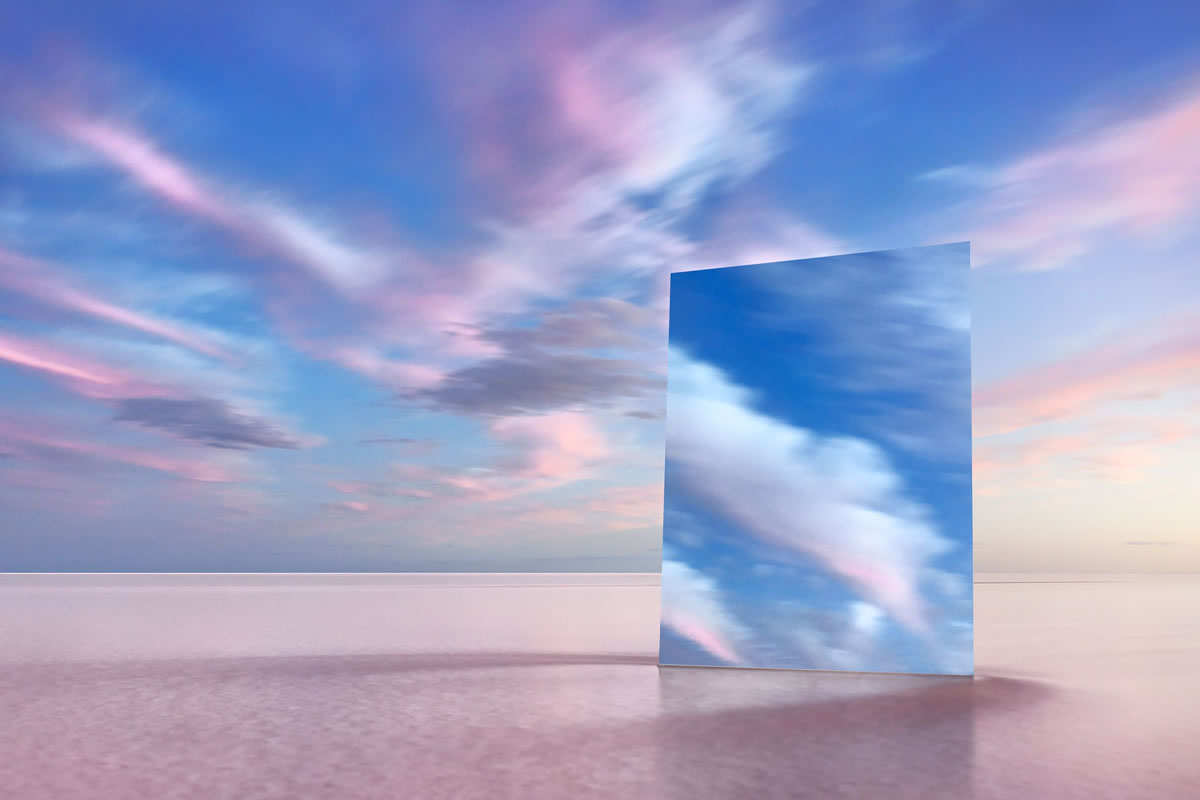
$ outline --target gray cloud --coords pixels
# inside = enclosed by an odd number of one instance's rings
[[[504,348],[504,354],[456,370],[438,385],[405,395],[410,399],[459,413],[493,415],[538,413],[555,409],[610,405],[615,400],[665,392],[665,380],[656,373],[652,352],[657,344],[647,332],[659,321],[657,312],[614,298],[595,298],[576,301],[563,308],[542,314],[533,325],[516,323],[482,330],[480,336]],[[596,351],[621,351],[622,357],[596,355]]]
[[[196,441],[208,446],[226,449],[274,448],[295,449],[301,446],[300,442],[265,420],[236,411],[223,401],[207,398],[176,399],[170,398],[126,398],[119,401],[114,419],[160,430],[181,438]]]
[[[564,308],[542,314],[536,326],[493,327],[483,330],[482,336],[512,352],[613,349],[630,350],[645,350],[652,344],[641,332],[659,321],[659,314],[653,310],[614,298],[591,298],[574,301]]]
[[[410,394],[411,399],[427,402],[441,409],[469,414],[506,415],[535,413],[567,407],[603,406],[619,398],[637,397],[651,391],[664,391],[666,382],[635,361],[579,355],[562,355],[534,353],[500,356],[454,372],[435,387]]]
[[[411,456],[420,456],[432,454],[439,449],[440,444],[437,440],[395,436],[375,436],[359,438],[358,443],[368,445],[388,445],[395,446],[402,452]]]

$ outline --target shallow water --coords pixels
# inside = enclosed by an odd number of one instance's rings
[[[0,576],[0,788],[13,798],[585,798],[594,797],[1139,798],[1200,796],[1195,744],[1200,715],[1200,579],[1186,578],[1028,583],[1029,576],[981,576],[976,588],[976,679],[656,667],[658,596],[656,576],[589,575],[553,576]]]

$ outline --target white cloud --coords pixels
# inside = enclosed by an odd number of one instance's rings
[[[941,183],[972,187],[988,186],[997,178],[995,172],[984,168],[968,164],[958,164],[932,170],[918,175],[917,179],[921,181]]]
[[[482,280],[465,292],[463,302],[472,320],[486,319],[498,309],[521,310],[535,299],[558,298],[584,289],[621,297],[639,294],[647,277],[660,279],[655,309],[665,310],[666,278],[670,271],[704,263],[733,248],[752,253],[777,244],[793,256],[826,249],[827,237],[798,221],[772,214],[772,242],[723,242],[701,249],[679,229],[713,186],[732,188],[763,169],[781,148],[782,125],[802,95],[814,68],[768,46],[771,21],[763,6],[755,4],[736,12],[702,16],[667,28],[641,26],[612,33],[578,52],[564,53],[548,74],[558,110],[547,123],[548,129],[569,131],[563,142],[540,154],[525,180],[545,182],[547,201],[513,221],[485,226],[493,241],[479,259]]]
[[[925,580],[932,589],[948,599],[957,601],[969,598],[970,585],[967,578],[960,574],[937,569],[930,569],[926,571]]]
[[[877,635],[882,626],[884,617],[883,611],[878,607],[872,604],[860,601],[856,601],[850,605],[850,614],[854,630],[868,637],[872,638]]]
[[[941,168],[920,176],[928,180],[950,181],[977,189],[977,194],[961,207],[939,214],[939,228],[948,217],[958,216],[958,229],[968,231],[974,249],[974,266],[1001,266],[1028,269],[1050,269],[1068,266],[1121,240],[1160,241],[1193,229],[1200,204],[1200,150],[1195,143],[1200,135],[1200,82],[1194,77],[1142,115],[1062,136],[1057,142],[1000,165],[986,167],[962,165]]]
[[[928,627],[919,583],[925,565],[953,545],[938,533],[922,506],[905,496],[903,483],[880,450],[869,442],[847,437],[824,437],[752,409],[749,390],[734,384],[716,367],[693,359],[686,352],[673,347],[670,357],[671,370],[667,422],[667,456],[679,468],[689,490],[743,529],[754,542],[773,548],[783,559],[790,555],[813,559],[914,632],[925,633]]]
[[[666,559],[665,554],[662,570],[662,623],[677,634],[694,642],[716,657],[730,663],[737,663],[741,660],[736,649],[739,642],[747,632],[724,606],[715,580],[682,562]]]
[[[731,14],[700,17],[666,31],[639,29],[613,37],[568,62],[555,76],[556,88],[562,98],[567,121],[583,140],[606,155],[614,165],[598,182],[617,194],[664,192],[664,206],[673,211],[689,209],[711,182],[724,179],[740,180],[763,168],[778,148],[776,122],[790,110],[813,72],[812,67],[774,55],[762,41],[771,21],[757,3]]]

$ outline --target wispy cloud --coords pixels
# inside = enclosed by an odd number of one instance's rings
[[[236,356],[216,340],[217,336],[200,332],[182,323],[161,319],[151,314],[127,308],[73,285],[63,274],[63,270],[48,263],[0,248],[0,286],[10,291],[18,292],[35,301],[170,341],[199,353],[229,361],[236,361]]]
[[[605,434],[587,414],[561,411],[547,414],[497,417],[488,421],[486,429],[494,444],[490,457],[474,466],[437,466],[408,462],[393,465],[391,480],[333,480],[329,486],[339,493],[422,503],[422,513],[428,516],[475,504],[493,505],[526,496],[534,496],[593,477],[617,455]],[[562,509],[563,514],[576,514],[586,508],[586,503],[578,503],[572,508]],[[497,509],[494,513],[507,515],[511,510]]]
[[[997,435],[1056,420],[1067,419],[1114,402],[1161,395],[1168,392],[1200,388],[1200,336],[1196,332],[1194,315],[1158,321],[1152,327],[1139,326],[1060,359],[995,380],[980,387],[974,392],[977,436]]]
[[[476,163],[501,185],[535,185],[538,190],[505,194],[532,198],[544,210],[561,202],[565,191],[577,202],[585,197],[611,208],[622,195],[661,194],[665,208],[689,208],[703,188],[718,180],[744,178],[764,166],[780,144],[775,122],[792,110],[811,75],[812,67],[780,53],[769,41],[770,12],[767,5],[756,2],[730,11],[698,10],[688,17],[646,18],[633,24],[600,18],[587,26],[566,25],[561,15],[536,22],[505,21],[513,29],[506,40],[497,40],[492,31],[460,32],[477,52],[493,53],[503,46],[506,58],[455,59],[446,69],[459,80],[447,88],[477,148]],[[512,58],[508,40],[527,40],[526,56]]]
[[[714,656],[730,664],[738,664],[741,660],[737,648],[747,632],[743,625],[736,620],[725,605],[719,588],[715,580],[680,561],[664,559],[662,567],[662,624],[677,634],[693,642]]]
[[[928,457],[958,457],[966,444],[946,435],[947,430],[969,431],[970,326],[966,243],[932,247],[895,250],[807,262],[801,270],[796,263],[757,266],[748,274],[777,301],[772,306],[756,310],[773,328],[819,330],[821,351],[840,362],[840,374],[834,378],[848,390],[905,397],[904,401],[878,405],[871,425],[892,444]]]
[[[8,334],[0,334],[0,361],[6,361],[17,366],[45,374],[61,381],[73,390],[90,397],[110,397],[139,392],[149,395],[164,390],[150,382],[145,382],[123,369],[35,340]]]
[[[492,342],[510,352],[534,352],[620,349],[625,350],[647,350],[650,344],[645,332],[657,321],[657,315],[650,309],[616,298],[588,298],[575,300],[564,306],[539,315],[536,325],[496,325],[480,331],[479,338]]]
[[[690,249],[672,262],[669,270],[658,276],[651,307],[661,310],[664,328],[668,319],[670,279],[672,273],[739,265],[762,264],[835,255],[849,249],[846,244],[802,218],[751,196],[743,196],[724,205],[707,234]]]
[[[638,294],[647,278],[664,285],[668,272],[706,259],[680,227],[713,186],[735,186],[763,168],[780,148],[782,125],[795,110],[812,69],[771,45],[767,7],[756,4],[730,12],[696,14],[692,19],[618,26],[602,24],[584,32],[517,28],[511,35],[537,42],[516,65],[504,58],[477,83],[459,81],[449,92],[476,147],[490,155],[478,161],[502,172],[497,185],[506,199],[500,219],[485,228],[493,237],[470,262],[450,302],[443,291],[425,292],[421,305],[444,308],[439,320],[473,324],[526,309],[531,302],[565,298],[576,292],[622,298]],[[506,103],[508,82],[520,81],[522,103]],[[481,61],[456,62],[450,73],[474,70]],[[497,46],[490,32],[472,44],[485,49]],[[489,85],[494,90],[482,97],[462,86]],[[659,324],[665,323],[665,304],[655,304]],[[414,285],[400,295],[423,291]]]
[[[156,450],[100,441],[91,436],[67,435],[26,425],[20,427],[7,424],[0,426],[0,447],[19,458],[40,461],[76,461],[128,465],[202,482],[230,482],[245,479],[244,465],[228,459],[218,460],[210,458],[190,457]]]
[[[661,500],[641,484],[659,468],[669,273],[848,252],[857,225],[918,236],[912,213],[973,242],[975,262],[1022,267],[1077,263],[1109,241],[1157,245],[1196,221],[1195,89],[1113,123],[1077,129],[1021,155],[993,156],[1011,138],[1001,127],[930,149],[956,90],[922,94],[898,68],[947,44],[968,10],[915,5],[813,11],[779,2],[705,3],[565,4],[460,10],[436,3],[398,15],[383,6],[339,18],[298,10],[287,20],[201,14],[237,46],[240,64],[281,91],[243,92],[201,59],[166,57],[141,34],[81,20],[67,41],[45,15],[20,16],[24,45],[4,58],[13,68],[0,90],[0,140],[14,184],[0,191],[0,301],[8,318],[0,332],[0,393],[29,408],[28,441],[6,440],[5,474],[35,485],[70,484],[79,510],[103,493],[113,518],[185,509],[199,532],[225,512],[260,516],[288,505],[315,527],[374,535],[427,529],[450,541],[498,530],[496,552],[549,525],[601,533],[655,528]],[[1089,420],[1139,394],[1190,392],[1187,333],[1184,327],[1064,358],[1036,374],[1028,366],[981,388],[977,422],[1000,441],[979,443],[977,465],[988,486],[1013,491],[1020,473],[1071,473],[1093,486],[1149,473],[1169,434],[1103,438]],[[834,275],[795,292],[828,319],[822,338],[845,364],[859,364],[853,385],[899,385],[917,375],[934,398],[959,374],[934,354],[936,338],[966,335],[938,309],[959,299],[892,285],[887,309],[829,302]],[[896,176],[927,171],[933,149],[956,164],[905,190],[961,192],[963,208],[923,211],[906,202],[878,211]],[[942,419],[892,407],[865,436],[921,457]],[[870,124],[889,145],[886,164],[829,160]],[[1090,67],[1057,84],[1052,62],[1036,62],[1055,108],[1090,81]],[[1036,97],[1005,120],[1026,141],[1047,129]],[[844,606],[821,622],[832,646],[870,615]],[[980,124],[1014,94],[984,73]],[[917,341],[928,356],[897,370],[889,348]],[[878,273],[842,276],[861,294],[878,286]],[[889,314],[889,331],[855,324],[859,313]],[[293,449],[315,445],[318,429],[340,444],[311,455]],[[866,547],[866,563],[908,563]],[[229,477],[200,490],[189,474]],[[817,435],[803,456],[836,448]],[[943,49],[951,73],[961,54]],[[302,106],[304,131],[288,126]],[[243,484],[270,477],[270,491]],[[387,543],[408,554],[406,536]],[[931,134],[906,139],[899,127]],[[337,546],[364,546],[349,534]]]
[[[965,235],[973,244],[973,266],[1004,265],[1028,270],[1064,267],[1114,242],[1115,236],[1145,240],[1174,233],[1177,226],[1189,224],[1200,207],[1200,124],[1200,85],[1193,79],[1186,88],[1144,115],[1109,124],[996,167],[946,167],[928,176],[964,180],[981,188],[981,195],[972,202]]]
[[[976,188],[985,188],[997,180],[996,173],[983,167],[967,164],[957,164],[928,171],[917,176],[917,180],[938,183],[938,182]]]
[[[1064,432],[1027,435],[1017,434],[1017,442],[1010,436],[985,437],[975,443],[974,466],[977,485],[984,494],[993,495],[1015,492],[1050,475],[1086,478],[1088,482],[1131,483],[1142,479],[1148,469],[1156,465],[1171,445],[1191,440],[1200,435],[1200,427],[1187,420],[1168,416],[1143,415],[1139,417],[1102,416],[1073,420]]]
[[[587,504],[588,509],[596,513],[616,515],[629,518],[634,522],[657,526],[662,521],[664,489],[660,481],[645,485],[615,487],[600,492]]]
[[[359,444],[376,445],[392,445],[412,456],[422,456],[429,455],[435,452],[442,446],[442,442],[434,439],[421,439],[409,437],[387,436],[369,436],[358,439]]]
[[[241,380],[239,373],[224,374],[205,358],[196,364],[184,356],[189,353],[172,344],[152,345],[116,341],[63,338],[62,344],[0,333],[0,361],[43,376],[67,391],[100,406],[112,421],[167,435],[175,439],[231,450],[310,447],[323,443],[323,437],[293,432],[293,425],[280,419],[266,404],[255,400],[255,391]],[[114,451],[102,429],[80,429],[57,449],[72,448],[75,453],[94,453],[120,461],[124,450]]]
[[[552,83],[567,131],[613,167],[605,174],[621,193],[663,192],[662,204],[669,209],[691,208],[698,194],[717,179],[741,179],[764,167],[779,146],[771,123],[791,110],[813,69],[777,55],[765,45],[767,18],[762,5],[750,5],[736,12],[697,18],[672,29],[620,34],[581,52],[552,51]]]
[[[327,285],[343,292],[358,292],[380,279],[387,267],[380,254],[347,243],[327,226],[271,198],[220,187],[219,182],[205,177],[180,160],[166,153],[147,135],[128,126],[59,109],[48,116],[57,130],[73,141],[94,150],[96,154],[181,211],[199,217],[256,248],[261,248],[299,267]]]
[[[711,229],[686,263],[678,265],[673,271],[751,264],[759,264],[836,255],[851,249],[849,244],[813,224],[766,201],[749,196],[743,196],[724,204]]]
[[[362,514],[367,513],[370,509],[370,504],[360,501],[340,501],[329,505],[329,509],[340,512],[346,512],[354,514]]]

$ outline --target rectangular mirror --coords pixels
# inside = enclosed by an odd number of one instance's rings
[[[970,375],[969,244],[952,244],[674,273],[671,277],[660,664],[968,675],[973,674],[972,516]]]

